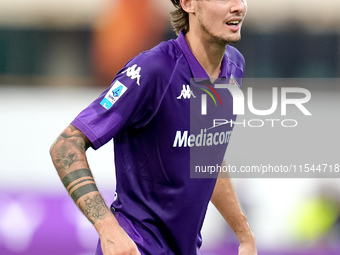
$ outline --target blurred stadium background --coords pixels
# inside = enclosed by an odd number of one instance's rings
[[[176,37],[169,26],[168,15],[171,5],[168,0],[111,0],[83,1],[2,0],[0,11],[0,117],[1,121],[0,152],[0,255],[26,254],[81,255],[93,254],[97,241],[96,233],[68,197],[51,163],[48,152],[50,144],[80,110],[87,106],[108,85],[115,74],[130,58],[161,41]],[[238,127],[234,131],[226,158],[231,165],[274,164],[339,164],[340,125],[339,121],[340,97],[340,30],[339,1],[294,0],[258,1],[248,0],[249,11],[243,30],[242,41],[235,46],[243,53],[247,61],[245,86],[254,87],[258,104],[270,102],[268,94],[272,87],[290,86],[308,88],[312,94],[312,100],[307,106],[314,116],[308,118],[290,108],[288,118],[299,119],[299,126],[293,129],[286,129],[281,127],[257,129]],[[286,178],[237,178],[233,181],[257,239],[259,254],[282,255],[319,254],[340,254],[339,236],[340,182],[336,175],[331,178],[311,178],[307,174]],[[205,255],[237,254],[237,240],[213,207],[209,208],[203,231],[204,238],[203,251]],[[96,152],[89,151],[89,160],[99,187],[108,203],[112,202],[114,190],[114,179],[112,145],[108,144]]]

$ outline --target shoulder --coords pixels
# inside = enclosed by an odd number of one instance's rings
[[[153,48],[149,50],[143,52],[138,55],[132,59],[119,71],[118,75],[126,73],[130,71],[137,72],[140,74],[141,83],[147,83],[152,77],[152,80],[157,79],[167,80],[171,76],[177,61],[178,57],[178,50],[171,39],[170,41],[166,41],[159,44]]]
[[[243,56],[235,47],[228,45],[226,49],[226,54],[230,63],[231,61],[237,68],[242,70],[243,73],[245,66],[245,60]]]

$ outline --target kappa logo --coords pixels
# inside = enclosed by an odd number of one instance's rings
[[[184,99],[190,99],[192,95],[193,98],[197,98],[196,97],[192,91],[189,85],[183,85],[182,90],[180,96],[177,97],[178,100],[183,98]]]
[[[137,79],[137,83],[140,87],[140,82],[141,74],[140,76],[141,67],[138,67],[137,64],[134,64],[134,65],[128,68],[123,72],[121,73],[126,73],[127,77],[131,78],[132,80]]]

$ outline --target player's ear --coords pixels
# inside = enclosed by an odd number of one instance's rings
[[[184,11],[188,13],[194,13],[195,11],[195,2],[197,1],[193,0],[180,0],[181,6]]]

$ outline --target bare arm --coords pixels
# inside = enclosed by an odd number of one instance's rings
[[[77,129],[72,126],[68,126],[60,135],[52,146],[50,150],[51,157],[59,176],[72,199],[83,213],[87,216],[90,221],[94,224],[99,220],[109,216],[109,211],[103,199],[99,193],[88,164],[85,152],[90,144],[89,140]]]
[[[211,200],[211,201],[215,206],[232,229],[235,233],[240,243],[239,255],[255,255],[257,254],[254,236],[250,228],[245,215],[242,210],[236,195],[232,184],[230,178],[218,178]],[[221,166],[225,165],[224,160]]]
[[[98,190],[87,161],[86,152],[90,145],[88,138],[79,130],[70,124],[59,136],[51,147],[50,152],[53,163],[62,182],[73,200],[84,214],[94,226],[99,234],[104,254],[126,254],[123,252],[132,252],[130,254],[140,254],[136,246],[120,226],[114,216],[110,211]]]

